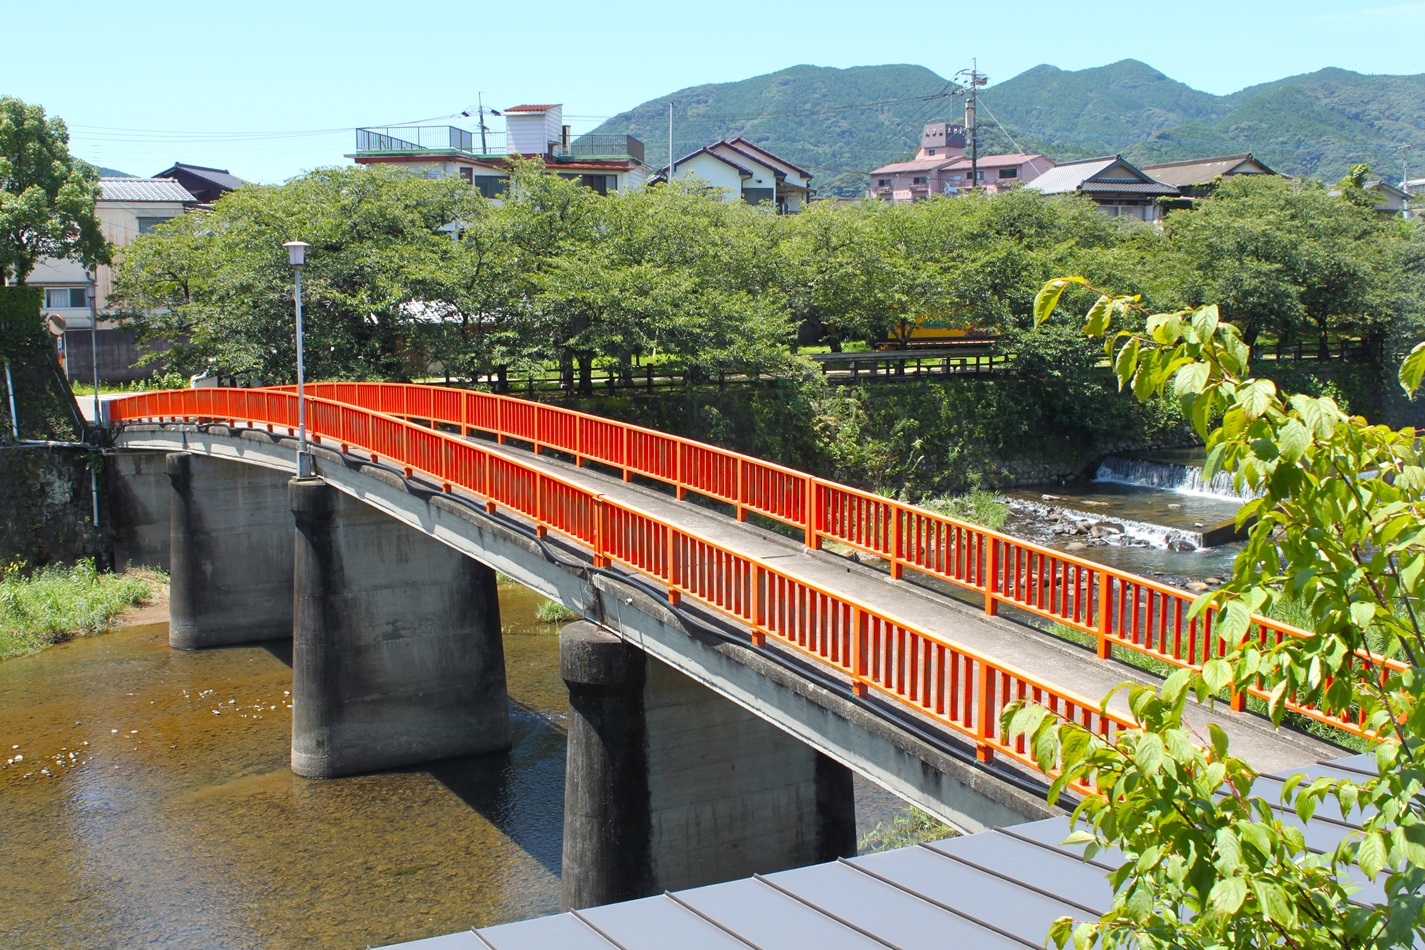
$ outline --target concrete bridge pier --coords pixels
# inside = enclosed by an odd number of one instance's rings
[[[289,638],[292,632],[292,518],[285,493],[288,476],[275,470],[182,452],[166,455],[166,470],[171,487],[169,516],[170,646],[187,650]]]
[[[588,623],[578,621],[561,631],[561,673],[570,693],[561,904],[566,911],[831,860],[855,854],[855,821],[852,779],[849,770],[636,647]]]
[[[326,778],[508,748],[511,738],[495,571],[333,488],[320,479],[293,479],[290,483],[290,509],[295,518],[292,770],[305,777]]]

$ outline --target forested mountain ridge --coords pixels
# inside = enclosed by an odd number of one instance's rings
[[[1126,60],[1107,66],[1071,71],[1044,64],[981,91],[982,151],[1041,151],[1060,161],[1116,153],[1144,163],[1251,151],[1281,173],[1335,181],[1357,162],[1369,162],[1386,180],[1399,180],[1403,145],[1425,146],[1425,76],[1369,76],[1334,67],[1254,86],[1223,97],[1195,90],[1136,60]],[[674,102],[674,147],[680,156],[720,138],[740,135],[810,169],[820,194],[861,194],[871,168],[907,157],[918,145],[921,125],[934,120],[962,121],[963,103],[950,81],[923,67],[903,64],[842,69],[801,65],[740,81],[691,87],[642,104],[603,123],[596,132],[626,132],[645,140],[650,165],[667,164],[668,101]],[[1425,149],[1420,150],[1418,169],[1425,170]]]

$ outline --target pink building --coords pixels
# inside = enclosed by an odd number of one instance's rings
[[[884,166],[873,171],[868,196],[882,200],[900,202],[922,200],[933,195],[955,195],[971,190],[977,181],[980,188],[992,194],[1032,180],[1054,167],[1053,161],[1038,153],[980,156],[976,164],[965,154],[966,140],[962,126],[939,122],[924,126],[921,146],[914,160]]]

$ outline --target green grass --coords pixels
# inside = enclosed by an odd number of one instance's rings
[[[175,372],[166,372],[147,379],[118,384],[100,382],[100,393],[105,395],[122,394],[131,394],[154,391],[189,388],[189,379]],[[93,381],[75,378],[71,382],[71,390],[76,397],[92,396],[94,392]]]
[[[865,854],[896,849],[938,840],[955,835],[954,829],[915,807],[910,806],[889,821],[879,822],[858,839],[858,854]]]
[[[551,624],[561,623],[578,619],[579,615],[562,604],[552,600],[545,600],[537,606],[534,612],[536,620],[542,623]]]
[[[47,567],[27,575],[19,563],[6,566],[0,580],[0,659],[30,654],[73,637],[98,633],[110,626],[124,609],[143,603],[154,595],[167,579],[160,571],[146,569],[118,575],[98,572],[92,560],[87,559],[71,567]]]
[[[993,492],[983,489],[977,489],[965,494],[942,496],[922,501],[919,506],[946,516],[994,530],[1002,528],[1008,516],[1008,506]]]

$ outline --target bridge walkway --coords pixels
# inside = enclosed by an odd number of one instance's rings
[[[991,656],[1041,682],[1093,699],[1101,699],[1126,680],[1150,684],[1162,681],[1144,670],[1121,661],[1103,662],[1089,649],[1009,618],[1016,614],[1026,622],[1031,617],[1002,604],[1003,616],[986,616],[974,593],[963,593],[964,601],[933,587],[951,587],[926,576],[923,583],[912,581],[913,571],[898,581],[867,563],[826,551],[813,552],[799,541],[651,487],[623,481],[621,477],[512,446],[479,439],[481,448],[581,486],[732,551],[759,560],[820,590],[827,590],[871,607],[916,629],[935,634],[978,653]],[[1188,720],[1206,740],[1208,722],[1215,722],[1228,733],[1233,751],[1264,772],[1340,755],[1341,747],[1290,729],[1273,730],[1268,720],[1248,713],[1235,713],[1221,702],[1215,707],[1190,705]],[[1108,708],[1126,717],[1129,713],[1126,689],[1115,695]]]

